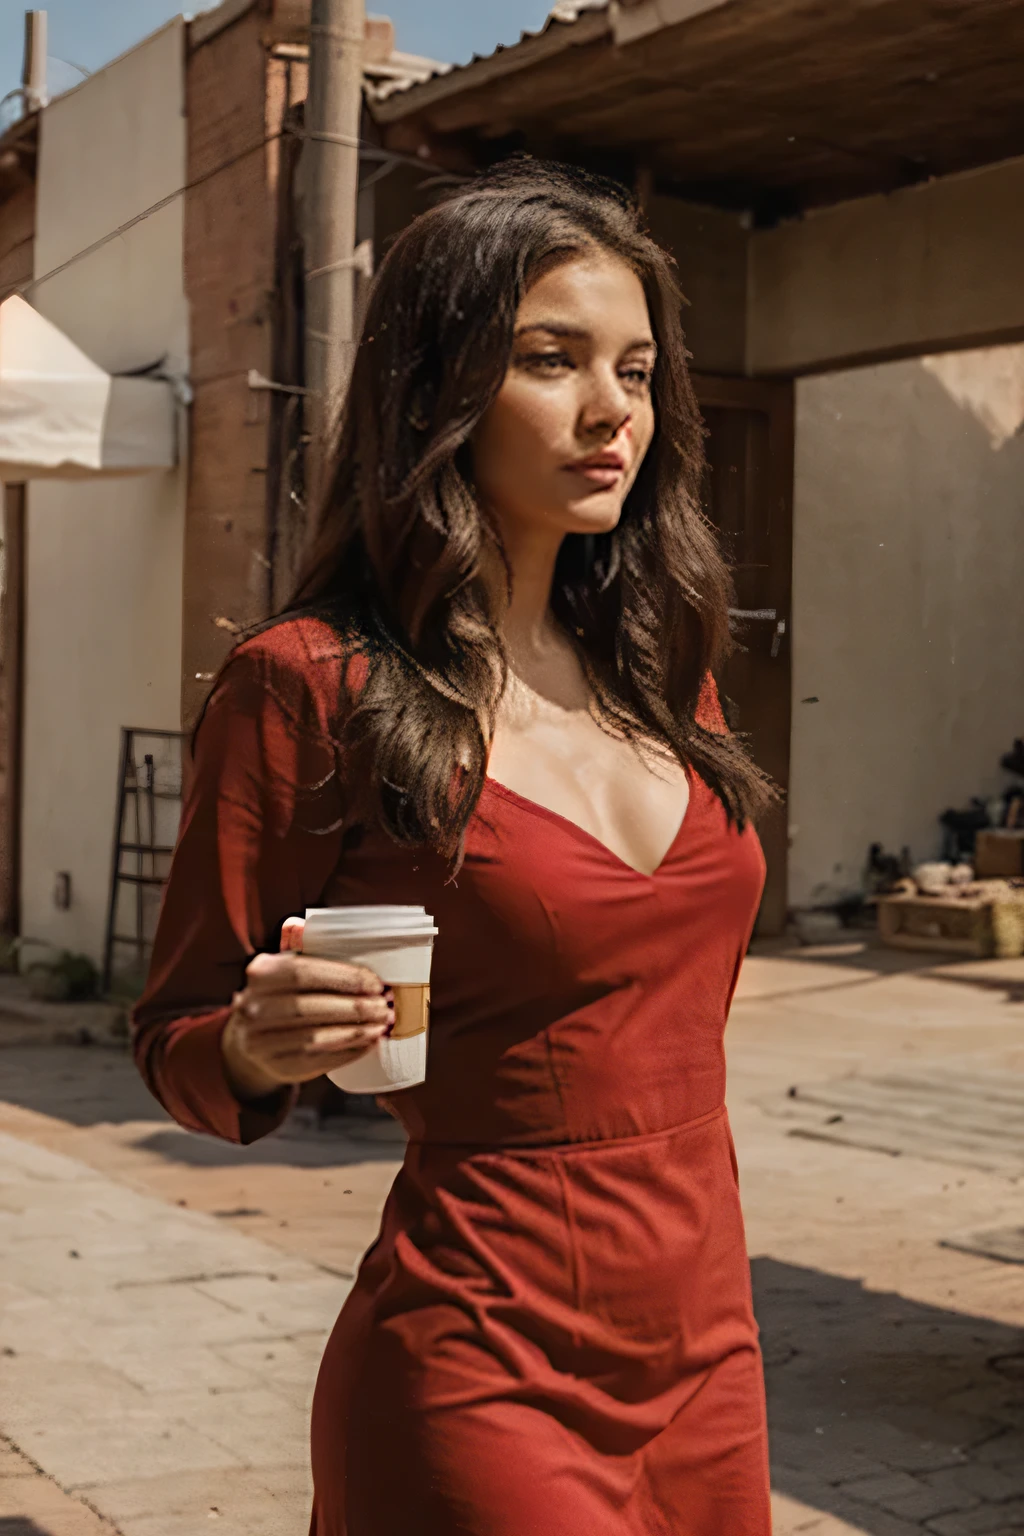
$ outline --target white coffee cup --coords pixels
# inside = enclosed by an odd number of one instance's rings
[[[358,1094],[388,1094],[416,1086],[425,1080],[429,1034],[430,974],[436,926],[423,907],[382,905],[357,907],[313,908],[306,911],[302,948],[305,954],[366,966],[376,973],[394,992],[396,1021],[393,1031],[356,1062],[328,1073],[331,1080],[345,1091]]]

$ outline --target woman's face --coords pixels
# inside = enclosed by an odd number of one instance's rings
[[[512,358],[500,393],[480,423],[473,440],[474,470],[478,493],[497,518],[506,543],[545,536],[558,544],[567,533],[599,534],[614,528],[655,432],[652,380],[656,351],[644,289],[637,275],[617,257],[595,251],[548,269],[529,289],[518,311]]]

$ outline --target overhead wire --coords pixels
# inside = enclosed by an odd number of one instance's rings
[[[342,143],[341,136],[310,134],[289,125],[284,125],[188,181],[44,273],[11,287],[7,293],[24,295],[54,279],[173,204],[177,200],[250,157],[284,138],[310,139],[323,137]],[[445,170],[428,159],[388,150],[367,140],[344,138],[345,147],[358,148],[362,159],[380,162],[380,168],[364,185],[371,185],[389,170],[403,164],[429,174],[436,171],[442,181],[460,182],[469,178]]]

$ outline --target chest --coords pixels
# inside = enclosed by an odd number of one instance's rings
[[[558,1013],[588,991],[669,985],[693,973],[711,993],[727,986],[752,925],[763,881],[763,861],[755,833],[728,826],[721,804],[697,778],[685,816],[654,874],[640,874],[581,826],[489,779],[467,835],[464,863],[457,872],[432,852],[403,849],[376,833],[345,855],[323,898],[326,904],[360,905],[378,902],[422,904],[435,916],[439,930],[435,954],[435,1002],[442,1013],[450,1008],[477,1019],[518,999]]]
[[[547,709],[540,702],[522,707],[499,718],[488,761],[491,782],[578,827],[626,865],[641,874],[652,875],[661,864],[687,814],[691,789],[684,769],[664,752],[640,751],[633,744],[604,730],[584,707],[571,712]]]

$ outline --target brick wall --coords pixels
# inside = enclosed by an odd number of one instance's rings
[[[184,574],[183,719],[189,729],[209,690],[209,681],[232,645],[236,631],[266,616],[270,596],[266,483],[270,397],[249,387],[249,369],[271,377],[274,353],[275,259],[280,145],[277,138],[293,87],[286,64],[269,58],[261,32],[260,12],[252,11],[190,52],[188,66],[189,161],[185,219],[185,273],[191,316],[193,404]]]

